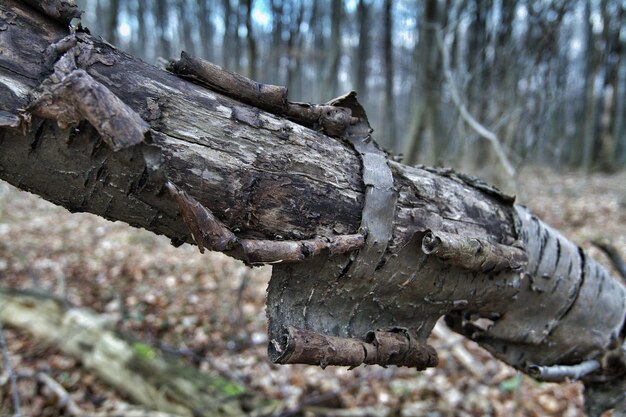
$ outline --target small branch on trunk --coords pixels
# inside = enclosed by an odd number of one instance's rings
[[[105,142],[115,150],[122,149],[142,142],[149,128],[148,124],[133,110],[102,84],[93,79],[86,71],[77,68],[74,56],[71,50],[56,63],[54,73],[42,84],[43,94],[26,110],[37,116],[48,119],[55,120],[60,127],[75,126],[82,120],[87,120],[100,134]]]
[[[179,60],[170,62],[167,66],[167,70],[184,78],[247,104],[272,113],[279,116],[284,116],[297,123],[318,130],[322,130],[328,135],[334,137],[341,137],[348,127],[356,122],[350,109],[331,105],[320,105],[305,103],[287,102],[287,87],[260,83],[239,74],[228,71],[212,63],[182,52]]]
[[[245,103],[276,114],[281,114],[285,111],[287,104],[287,87],[259,83],[242,75],[228,71],[210,62],[194,57],[183,51],[179,60],[170,62],[166,67],[168,71],[207,87],[219,93],[236,98]]]
[[[437,365],[437,354],[433,348],[418,341],[406,329],[394,329],[390,331],[374,331],[369,333],[364,340],[331,336],[309,330],[288,326],[281,340],[271,340],[270,355],[275,363],[286,364],[295,363],[317,365],[324,367],[331,365],[356,367],[362,364],[394,365],[412,367],[421,370]]]
[[[577,380],[601,368],[600,362],[596,360],[589,360],[578,364],[569,366],[565,365],[545,366],[531,365],[528,369],[529,375],[539,380],[549,382],[561,382],[567,379],[573,380]]]
[[[508,270],[515,271],[519,270],[527,264],[527,257],[525,251],[519,247],[492,243],[484,239],[474,238],[450,233],[427,231],[422,241],[422,249],[425,254],[435,256],[444,262],[464,268],[471,271],[496,273]]]
[[[283,241],[244,239],[239,239],[219,220],[215,217],[211,211],[171,182],[167,180],[165,187],[174,198],[182,214],[185,223],[190,231],[192,238],[202,253],[205,249],[228,252],[230,255],[243,260],[249,264],[256,264],[286,262],[300,262],[326,251],[332,256],[357,250],[364,245],[364,236],[360,234],[344,235],[329,237],[317,237],[313,239],[293,241]]]

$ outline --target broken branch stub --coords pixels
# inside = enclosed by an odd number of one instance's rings
[[[228,71],[210,62],[194,57],[183,51],[179,60],[170,62],[167,68],[170,72],[192,80],[204,85],[213,90],[248,104],[273,113],[282,114],[285,110],[287,102],[287,87],[260,83],[236,73]]]
[[[272,113],[279,116],[284,116],[293,121],[304,126],[323,131],[331,137],[341,137],[349,126],[357,122],[356,118],[352,117],[351,109],[331,104],[322,105],[306,103],[287,102],[287,87],[260,83],[244,76],[224,69],[212,63],[182,52],[179,60],[172,61],[167,65],[167,70],[182,77],[207,87],[212,90],[252,106]]]
[[[326,335],[315,331],[288,326],[284,331],[279,340],[274,339],[270,340],[270,357],[274,363],[287,364],[301,364],[318,365],[322,367],[330,366],[343,366],[356,367],[363,364],[387,366],[391,365],[411,367],[421,370],[436,366],[438,362],[436,351],[430,346],[421,343],[402,329],[394,329],[390,331],[377,330],[369,333],[364,340]]]
[[[204,248],[217,251],[227,251],[233,249],[237,243],[237,237],[229,230],[214,216],[212,212],[168,180],[165,184],[166,188],[175,200],[180,210],[184,221],[191,233],[192,238],[198,247],[201,253],[204,253]]]
[[[422,241],[422,249],[425,254],[435,256],[444,262],[464,268],[471,271],[496,273],[508,270],[515,271],[521,270],[527,264],[527,256],[523,249],[518,247],[492,243],[484,239],[469,237],[451,233],[427,231]]]
[[[337,255],[360,249],[364,244],[364,237],[360,234],[355,234],[351,235],[341,235],[330,237],[320,237],[308,240],[292,241],[277,241],[245,239],[239,240],[245,256],[245,261],[251,264],[257,264],[279,262],[301,262],[311,257],[320,255],[326,250],[331,257]]]

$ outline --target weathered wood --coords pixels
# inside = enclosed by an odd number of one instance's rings
[[[46,85],[65,84],[50,65],[68,61],[95,81],[87,91],[105,89],[150,126],[141,142],[115,151],[103,139],[107,134],[98,120],[89,120],[89,112],[79,112],[66,119],[55,113],[49,122],[34,116],[29,132],[0,126],[0,177],[74,211],[87,211],[172,237],[174,243],[192,242],[209,248],[263,254],[247,262],[291,259],[304,262],[275,264],[268,292],[268,311],[271,346],[281,342],[285,329],[296,328],[328,337],[361,340],[378,329],[403,328],[423,345],[437,319],[443,315],[455,330],[473,339],[506,362],[526,372],[542,367],[577,365],[592,360],[608,365],[584,377],[586,381],[610,383],[623,380],[621,348],[624,338],[626,289],[583,251],[494,188],[453,171],[413,167],[382,160],[391,172],[390,198],[397,200],[392,212],[376,205],[382,211],[373,218],[391,217],[391,236],[384,242],[369,241],[362,210],[372,184],[368,179],[375,171],[354,139],[371,141],[359,106],[346,103],[346,97],[328,104],[355,119],[335,138],[220,94],[150,66],[83,32],[66,38],[68,29],[12,0],[0,4],[6,30],[0,32],[0,111],[19,114],[46,95]],[[490,249],[499,268],[490,269],[466,253],[466,260],[456,265],[424,252],[423,241],[429,232],[436,236],[460,236],[462,243],[474,239]],[[334,244],[346,236],[356,236],[348,252],[360,246],[357,233],[365,235],[362,252],[381,247],[375,262],[362,274],[352,273],[360,264],[361,253],[332,253]],[[70,85],[73,102],[83,103],[84,97]],[[193,210],[185,214],[184,196]]]

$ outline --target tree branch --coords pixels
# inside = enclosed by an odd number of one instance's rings
[[[367,349],[392,347],[407,358],[432,353],[426,340],[437,320],[443,315],[452,329],[478,342],[500,359],[529,374],[534,367],[573,366],[593,360],[608,364],[583,378],[609,384],[624,380],[624,370],[606,359],[623,343],[626,288],[578,247],[493,187],[454,171],[405,166],[388,160],[373,140],[365,113],[353,92],[322,106],[332,123],[295,121],[288,111],[272,113],[246,103],[211,90],[141,62],[86,33],[67,34],[67,28],[13,0],[0,3],[0,19],[12,12],[15,17],[0,34],[0,110],[27,119],[33,109],[30,129],[24,135],[11,116],[0,130],[0,177],[74,211],[86,211],[169,236],[175,244],[186,242],[224,251],[250,262],[275,262],[267,296],[271,358],[277,362],[290,328],[321,339],[312,358],[304,348],[306,363],[355,365],[353,355],[333,355],[332,346],[358,346]],[[364,363],[432,366],[433,360],[406,361],[373,352]],[[119,111],[107,113],[89,94],[107,98]],[[132,135],[126,139],[115,126],[130,121]],[[382,342],[371,334],[389,336]]]

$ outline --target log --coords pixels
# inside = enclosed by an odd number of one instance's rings
[[[374,142],[365,113],[352,92],[295,118],[292,105],[263,104],[264,94],[239,96],[241,89],[228,88],[233,75],[213,76],[220,69],[209,65],[170,65],[177,74],[156,69],[79,29],[70,34],[64,25],[16,0],[0,3],[3,30],[0,35],[0,110],[6,123],[0,126],[0,178],[74,211],[86,211],[169,236],[174,244],[189,242],[208,249],[221,250],[252,264],[263,262],[274,264],[268,292],[269,352],[271,360],[280,362],[285,350],[307,353],[300,356],[309,363],[353,366],[357,361],[351,353],[331,358],[322,345],[308,350],[306,336],[331,346],[368,346],[368,334],[407,335],[399,346],[415,343],[428,359],[418,361],[420,367],[437,363],[426,341],[437,319],[444,315],[450,328],[474,340],[507,363],[540,379],[542,375],[567,377],[566,372],[536,372],[554,366],[573,366],[577,376],[594,386],[594,393],[624,379],[623,354],[626,288],[583,251],[498,190],[454,170],[406,166],[389,160]],[[389,361],[388,356],[375,354],[362,362],[407,365],[413,361]],[[576,366],[591,361],[603,364],[600,369]],[[237,80],[243,90],[260,83]],[[196,67],[212,70],[194,73]]]

